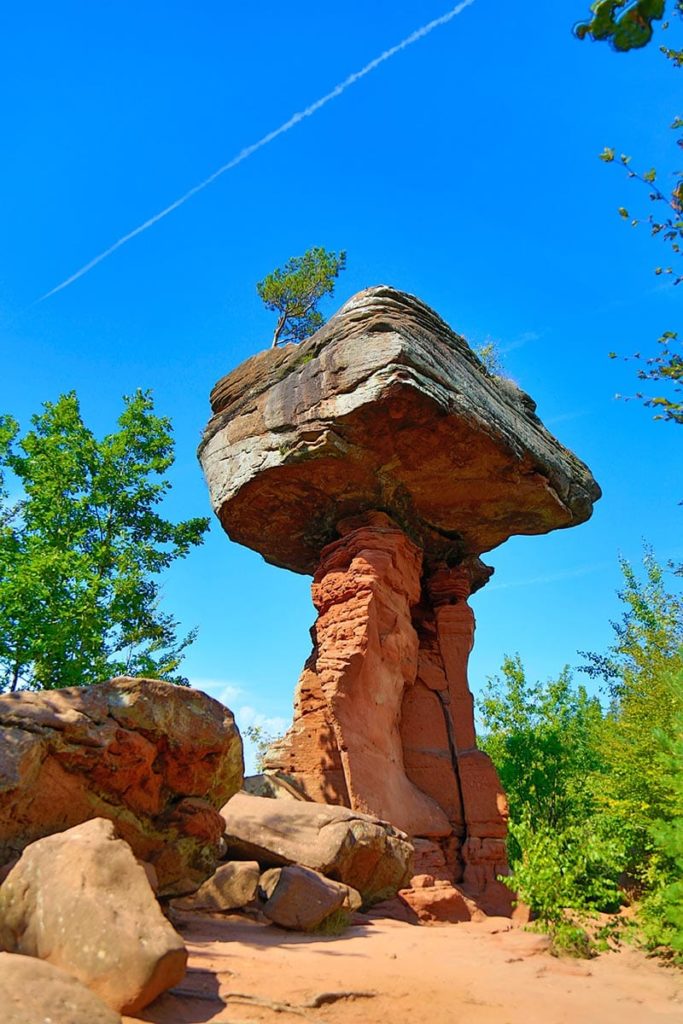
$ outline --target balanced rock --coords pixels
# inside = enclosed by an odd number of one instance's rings
[[[312,631],[313,649],[297,687],[293,727],[267,754],[265,768],[282,774],[311,800],[342,805],[384,820],[441,848],[447,882],[460,885],[483,906],[509,905],[510,894],[496,879],[505,872],[506,801],[491,760],[477,748],[467,666],[476,624],[468,600],[492,575],[479,556],[514,535],[542,534],[586,522],[601,492],[587,467],[544,428],[532,399],[512,382],[490,374],[469,346],[432,310],[412,296],[381,285],[354,295],[324,327],[302,343],[258,353],[216,384],[211,395],[212,414],[198,451],[215,511],[230,538],[260,552],[270,563],[313,576],[312,597],[318,616]]]
[[[184,898],[173,900],[172,905],[175,909],[188,910],[198,910],[212,912],[223,912],[243,908],[255,899],[261,872],[259,864],[255,861],[231,861],[219,865],[214,875],[205,882],[196,893]]]
[[[343,909],[350,913],[361,905],[361,897],[356,891],[341,883],[332,880],[311,869],[297,865],[268,869],[262,876],[259,883],[259,897],[261,910],[267,918],[275,924],[286,929],[309,931],[318,927],[335,912]]]
[[[217,811],[240,787],[243,775],[242,743],[231,713],[221,704],[199,691],[155,680],[120,678],[94,686],[38,692],[17,692],[0,696],[0,864],[13,860],[30,842],[99,816],[115,821],[118,834],[128,842],[138,858],[151,863],[156,871],[161,896],[193,892],[215,869],[223,823]]]
[[[4,952],[0,952],[0,1004],[3,1024],[44,1024],[49,1021],[55,1024],[121,1024],[121,1016],[72,975],[44,961],[31,957]]]
[[[367,905],[390,897],[407,884],[412,874],[412,847],[406,835],[387,823],[340,806],[332,806],[314,802],[282,801],[239,793],[222,809],[229,857],[256,860],[263,866],[301,865],[357,890]]]
[[[133,1014],[184,977],[187,955],[183,941],[162,914],[142,866],[137,863],[128,844],[117,838],[111,820],[94,819],[64,832],[41,839],[27,847],[0,889],[0,946],[8,951],[44,959],[75,976],[114,1009]]]
[[[230,538],[262,553],[267,560],[298,572],[315,573],[322,548],[336,538],[339,520],[366,510],[386,510],[433,562],[481,554],[515,534],[537,534],[586,521],[600,492],[588,468],[543,427],[533,400],[512,382],[489,374],[467,344],[436,313],[413,296],[383,286],[366,289],[350,299],[328,323],[303,343],[259,352],[217,383],[211,394],[212,415],[199,449],[214,508]]]

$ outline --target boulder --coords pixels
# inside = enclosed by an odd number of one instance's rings
[[[302,573],[315,573],[322,548],[336,539],[339,520],[369,510],[385,510],[434,563],[489,551],[514,534],[541,534],[588,520],[600,491],[588,468],[541,424],[534,401],[511,381],[490,374],[466,342],[431,309],[414,296],[380,285],[355,294],[320,330],[298,345],[291,344],[254,355],[215,385],[211,394],[212,415],[198,449],[214,509],[230,538],[259,552],[270,562]]]
[[[13,860],[29,843],[96,817],[110,818],[139,859],[150,862],[157,872],[160,895],[182,894],[195,890],[215,870],[222,826],[218,810],[241,786],[243,771],[241,740],[230,711],[202,692],[155,680],[119,678],[95,686],[38,692],[19,692],[0,695],[0,864]]]
[[[0,1004],[3,1024],[113,1024],[121,1024],[121,1016],[105,1003],[72,975],[46,962],[32,957],[0,952]]]
[[[481,922],[486,920],[486,915],[479,904],[479,900],[466,895],[461,887],[448,880],[440,880],[428,875],[419,875],[414,877],[409,888],[404,889],[393,899],[384,901],[373,908],[373,913],[382,917],[417,925],[453,924],[471,921]]]
[[[356,891],[345,885],[327,878],[314,870],[297,865],[268,869],[261,877],[259,884],[259,901],[262,912],[271,921],[282,928],[306,931],[314,930],[337,911],[344,910],[349,914],[361,906],[361,897]]]
[[[390,897],[407,884],[412,874],[412,847],[405,834],[387,823],[343,807],[310,802],[280,801],[239,793],[222,810],[229,857],[256,860],[263,866],[301,865],[358,890],[365,905]]]
[[[28,846],[0,889],[0,946],[10,952],[41,958],[73,975],[115,1010],[134,1014],[184,977],[187,955],[183,941],[164,917],[150,887],[143,867],[137,863],[128,844],[117,838],[111,820],[94,819],[57,835],[49,836]]]
[[[183,910],[198,910],[212,912],[223,912],[243,908],[255,899],[261,871],[259,864],[255,861],[232,861],[220,865],[212,877],[205,882],[196,893],[184,898],[173,900],[171,904],[173,908]]]

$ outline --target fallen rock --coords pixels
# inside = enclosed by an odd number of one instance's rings
[[[454,923],[483,919],[484,915],[480,908],[479,903],[465,894],[460,887],[446,880],[436,880],[428,876],[415,876],[412,881],[412,887],[401,891],[398,897],[415,915],[418,924]]]
[[[243,908],[255,899],[261,872],[259,864],[255,861],[232,861],[220,865],[212,877],[205,882],[197,892],[188,897],[172,900],[171,905],[174,909],[185,910],[200,910],[212,912],[220,912]]]
[[[299,865],[310,868],[333,880],[342,882],[360,892],[364,904],[370,904],[392,896],[407,883],[412,874],[412,847],[405,834],[388,824],[347,808],[311,802],[279,801],[239,793],[222,810],[229,858],[256,860],[264,866]]]
[[[343,909],[351,912],[361,905],[360,895],[347,886],[329,879],[317,872],[297,865],[269,869],[262,875],[259,884],[259,900],[261,909],[265,916],[275,924],[286,929],[309,931],[318,927],[335,912]]]
[[[183,894],[194,890],[214,872],[223,824],[217,810],[241,787],[243,769],[241,740],[230,710],[199,691],[159,681],[121,677],[95,686],[38,692],[19,692],[0,695],[0,864],[12,860],[31,842],[99,816],[115,821],[118,834],[128,842],[137,857],[154,865],[161,895]]]
[[[115,1010],[133,1014],[184,977],[187,955],[183,941],[164,917],[152,893],[144,869],[136,861],[128,844],[117,837],[111,820],[94,819],[57,835],[46,837],[28,846],[0,889],[0,946],[9,951],[43,959],[75,976]]]
[[[0,1004],[3,1024],[121,1024],[121,1016],[70,974],[44,961],[28,956],[0,952]]]

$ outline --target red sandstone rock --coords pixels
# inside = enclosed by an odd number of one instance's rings
[[[312,587],[319,616],[314,628],[315,648],[305,670],[291,731],[268,752],[267,767],[280,769],[314,800],[322,795],[393,822],[414,837],[426,837],[443,843],[445,876],[454,882],[464,876],[466,891],[486,893],[487,905],[510,905],[509,893],[495,878],[507,870],[504,850],[487,842],[506,835],[507,806],[492,761],[476,747],[472,699],[467,680],[467,661],[473,642],[474,618],[466,601],[471,579],[468,570],[439,568],[421,581],[421,561],[417,549],[385,514],[375,513],[340,525],[342,539],[325,549]],[[314,725],[311,721],[306,696],[312,695]],[[487,840],[483,843],[463,842],[464,838]]]
[[[467,600],[492,574],[477,556],[516,534],[542,533],[586,521],[600,492],[587,467],[550,435],[536,415],[534,402],[511,382],[488,373],[466,343],[417,298],[381,286],[355,295],[324,328],[300,345],[257,354],[216,385],[211,396],[213,414],[199,450],[215,510],[230,537],[261,552],[268,561],[301,572],[314,572],[312,593],[318,616],[313,631],[314,647],[297,687],[293,727],[268,753],[267,766],[284,774],[312,800],[338,803],[389,820],[416,838],[431,842],[440,882],[462,882],[462,889],[447,894],[443,885],[415,889],[457,916],[471,894],[492,913],[510,905],[510,893],[496,880],[505,870],[506,801],[490,759],[477,749],[467,663],[474,637],[474,617]]]
[[[205,431],[199,452],[216,513],[231,538],[262,553],[267,560],[300,572],[315,572],[321,549],[335,539],[337,522],[347,516],[374,509],[386,510],[427,554],[429,562],[481,554],[515,534],[536,534],[586,521],[600,492],[587,467],[553,437],[535,414],[535,403],[511,381],[489,374],[466,343],[433,311],[413,296],[381,285],[355,294],[323,328],[303,343],[258,353],[216,384],[211,397],[213,416]]]
[[[8,951],[41,958],[73,975],[115,1010],[135,1013],[184,977],[187,955],[183,941],[164,917],[150,887],[143,867],[137,863],[128,844],[116,838],[113,823],[100,817],[29,845],[0,889],[0,945]]]
[[[245,907],[255,898],[261,872],[259,864],[255,861],[230,861],[219,866],[214,874],[191,896],[170,901],[173,909],[186,910],[200,910],[212,912],[224,912]]]
[[[481,920],[484,916],[477,893],[477,898],[466,895],[462,888],[449,881],[431,879],[432,884],[413,884],[410,889],[402,890],[398,897],[415,915],[417,924],[456,923],[473,920]],[[417,881],[421,883],[428,876],[417,876]]]
[[[325,726],[311,730],[307,709],[302,709],[306,731],[291,733],[292,750],[287,750],[289,739],[279,746],[280,757],[268,759],[268,767],[277,767],[294,777],[310,796],[331,795],[355,809],[376,816],[416,835],[448,835],[451,829],[447,818],[436,802],[416,787],[405,774],[399,725],[405,684],[416,673],[418,642],[411,620],[411,607],[420,597],[421,553],[387,517],[376,512],[368,525],[343,524],[343,538],[325,549],[313,585],[313,598],[317,609],[315,667],[318,718]],[[328,743],[324,759],[318,755],[322,741]],[[327,779],[327,765],[332,766],[333,776]],[[340,767],[345,786],[339,785]]]
[[[223,825],[218,810],[240,787],[243,773],[241,740],[230,711],[201,692],[155,680],[120,678],[96,686],[39,692],[20,692],[0,695],[0,863],[10,861],[32,841],[96,817],[109,817],[139,859],[150,862],[157,873],[161,895],[180,894],[195,890],[215,869]]]
[[[330,879],[311,869],[296,865],[268,869],[261,877],[259,884],[259,896],[262,912],[273,923],[287,929],[309,931],[316,928],[333,913],[343,908],[356,909],[361,905],[361,898],[356,891],[341,883]]]

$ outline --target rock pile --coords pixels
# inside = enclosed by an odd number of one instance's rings
[[[490,375],[464,341],[417,298],[380,286],[354,296],[323,328],[300,345],[258,353],[216,384],[211,396],[213,414],[198,450],[216,513],[229,537],[260,552],[271,563],[313,576],[313,600],[319,615],[312,632],[315,645],[298,684],[293,728],[271,751],[267,760],[312,800],[342,805],[387,821],[418,840],[417,874],[435,882],[461,883],[464,895],[491,912],[502,910],[510,897],[495,878],[505,871],[506,802],[491,761],[477,749],[467,667],[475,621],[467,600],[492,574],[478,556],[516,534],[541,534],[588,520],[600,492],[588,469],[543,427],[532,400],[512,382]]]
[[[221,851],[224,823],[218,809],[240,788],[243,776],[242,742],[230,711],[202,693],[154,680],[119,678],[97,686],[45,692],[16,692],[0,697],[0,946],[0,1000],[6,1021],[15,1024],[52,1020],[61,1024],[116,1024],[121,1012],[136,1013],[184,977],[187,956],[184,942],[163,914],[155,894],[166,896],[194,891],[214,872]]]
[[[133,1014],[184,977],[187,955],[183,941],[163,916],[142,866],[137,863],[129,845],[116,837],[113,823],[100,817],[56,835],[46,837],[28,846],[0,888],[0,946],[6,951],[43,959],[73,975],[113,1009]]]
[[[413,869],[413,847],[406,835],[388,823],[341,806],[332,806],[316,802],[283,801],[239,793],[222,809],[228,858],[254,859],[264,868],[299,865],[356,890],[365,906],[369,906],[394,895],[409,882]]]

